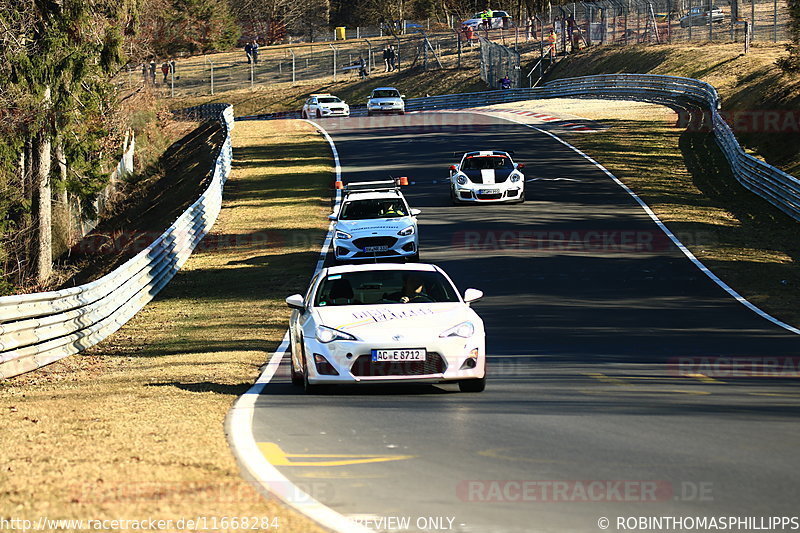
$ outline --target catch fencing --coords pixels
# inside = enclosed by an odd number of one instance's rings
[[[521,22],[520,26],[540,27],[544,25],[548,32],[551,27],[557,34],[559,46],[569,50],[573,46],[588,46],[600,44],[672,43],[685,42],[744,42],[748,30],[750,41],[769,42],[782,42],[788,40],[791,21],[787,2],[783,0],[601,0],[592,2],[571,3],[554,6]]]
[[[480,66],[480,72],[481,78],[489,87],[498,87],[502,85],[501,78],[508,77],[509,88],[517,88],[521,87],[521,66],[520,53],[514,49],[494,43],[480,36],[480,51],[481,55]]]
[[[28,372],[93,346],[115,332],[151,300],[168,283],[189,257],[196,246],[214,224],[221,207],[223,186],[230,172],[232,153],[230,132],[233,126],[233,108],[224,104],[212,104],[193,109],[193,116],[219,121],[226,134],[215,160],[211,182],[203,193],[167,230],[145,249],[115,270],[93,282],[76,287],[56,291],[0,297],[0,378],[6,378]]]

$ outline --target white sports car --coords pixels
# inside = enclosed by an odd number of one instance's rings
[[[335,260],[339,262],[348,262],[379,259],[403,259],[411,261],[419,261],[419,242],[416,216],[421,212],[417,209],[410,209],[400,189],[399,180],[390,181],[360,182],[347,184],[344,188],[342,204],[338,211],[328,216],[334,222],[333,249]]]
[[[297,385],[303,384],[307,392],[313,392],[316,385],[379,382],[457,382],[463,392],[481,392],[485,386],[485,335],[482,321],[469,304],[482,297],[482,291],[468,288],[462,298],[448,276],[437,265],[417,264],[377,264],[336,266],[322,269],[313,279],[304,297],[298,294],[286,298],[287,305],[293,309],[290,321],[291,370],[292,382]]]
[[[521,170],[525,165],[514,163],[509,152],[497,151],[475,151],[465,153],[459,164],[450,166],[450,192],[452,203],[457,204],[469,202],[475,203],[488,202],[508,202],[521,203],[525,201],[525,177]]]

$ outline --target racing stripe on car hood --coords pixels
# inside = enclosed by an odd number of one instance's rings
[[[481,172],[482,184],[496,184],[495,177],[495,169],[483,169],[479,172]]]

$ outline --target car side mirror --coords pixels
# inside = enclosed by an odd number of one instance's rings
[[[405,99],[406,97],[406,95],[402,94],[400,96],[401,99]]]
[[[457,166],[455,165],[450,165],[449,168],[450,171],[457,171]]]
[[[464,301],[468,304],[477,301],[483,297],[483,292],[477,289],[470,288],[465,291],[464,296]]]
[[[517,169],[521,169],[525,168],[525,164],[523,163],[518,163],[517,165]]]
[[[416,216],[420,214],[422,210],[413,208],[409,210],[411,211],[410,212],[411,216]]]
[[[328,219],[332,221],[336,221],[338,218],[339,217],[335,214],[329,214],[328,217]]]
[[[304,311],[305,307],[304,300],[303,296],[299,294],[295,294],[286,298],[286,303],[289,308],[294,309],[301,311]]]

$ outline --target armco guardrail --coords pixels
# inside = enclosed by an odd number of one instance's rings
[[[233,107],[223,104],[213,104],[191,109],[193,116],[219,120],[225,132],[225,140],[216,159],[210,184],[199,198],[157,239],[145,249],[109,274],[93,282],[72,288],[48,292],[4,297],[0,298],[0,378],[6,378],[36,369],[67,356],[77,353],[103,340],[122,326],[153,298],[169,281],[187,260],[196,246],[214,224],[221,207],[223,186],[230,172],[232,153],[230,132],[233,126]]]
[[[696,79],[657,75],[627,74],[613,74],[555,80],[537,88],[529,89],[525,88],[427,97],[408,99],[406,106],[407,111],[417,111],[441,109],[457,109],[496,104],[532,99],[580,96],[593,96],[642,99],[667,103],[683,103],[688,102],[701,107],[710,113],[709,123],[719,145],[730,165],[735,177],[744,187],[765,199],[796,220],[800,220],[800,180],[748,154],[741,148],[730,127],[719,113],[720,102],[716,89],[711,85]]]

